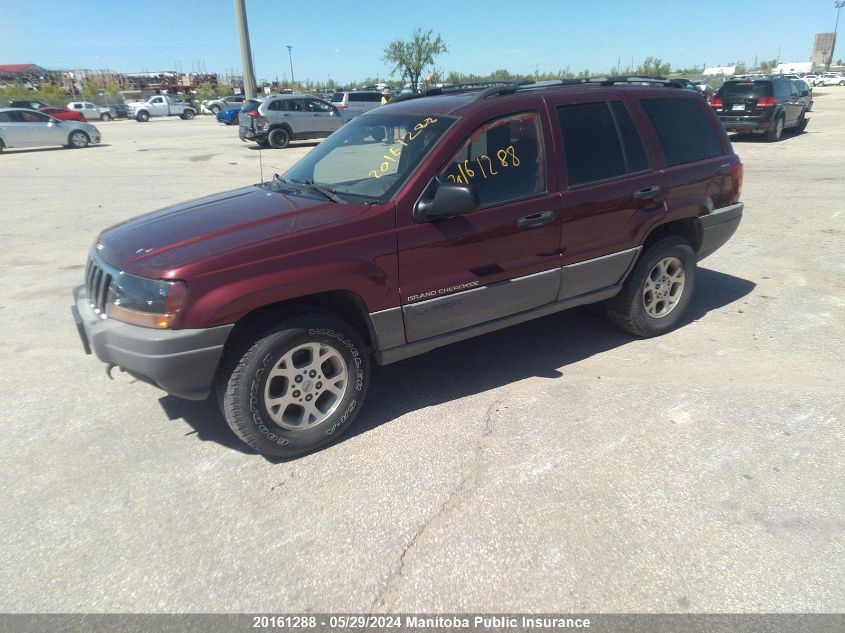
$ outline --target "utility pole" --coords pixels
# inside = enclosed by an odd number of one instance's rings
[[[827,60],[826,69],[828,71],[830,70],[830,66],[832,62],[836,43],[836,39],[837,35],[839,14],[841,8],[845,7],[845,0],[841,1],[836,1],[834,5],[836,9],[836,17],[833,42],[831,48],[830,54]]]
[[[255,80],[249,36],[245,5],[245,0],[234,0],[236,22],[240,44],[243,72],[244,90],[244,94],[247,99],[255,97]]]
[[[286,45],[287,50],[288,48],[291,76],[291,89],[293,89],[294,77],[294,75],[292,63],[292,45]]]

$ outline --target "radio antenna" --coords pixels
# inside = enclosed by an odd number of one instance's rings
[[[264,184],[263,173],[263,166],[262,153],[262,149],[260,145],[259,146],[259,155],[260,177],[260,183]]]

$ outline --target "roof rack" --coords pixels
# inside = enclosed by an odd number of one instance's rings
[[[457,94],[478,91],[472,98],[472,102],[481,101],[491,96],[511,94],[524,90],[565,86],[587,85],[602,86],[611,86],[619,84],[653,85],[676,88],[685,88],[680,82],[660,76],[634,75],[636,76],[613,76],[590,78],[549,80],[537,82],[523,81],[497,81],[457,84],[449,86],[430,88],[420,93],[402,95],[391,100],[392,103],[429,96],[435,96]]]
[[[391,103],[429,96],[434,96],[456,94],[479,90],[493,94],[512,92],[519,88],[521,83],[513,81],[491,81],[487,82],[482,82],[455,84],[441,87],[429,88],[422,92],[402,95],[391,100]]]

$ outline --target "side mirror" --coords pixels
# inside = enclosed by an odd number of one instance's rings
[[[433,221],[443,218],[468,214],[478,210],[480,204],[477,193],[472,186],[455,184],[448,182],[441,182],[435,178],[429,188],[436,187],[433,198],[423,199],[418,202],[414,210],[414,218],[416,222],[421,223]]]
[[[809,95],[809,91],[805,90],[801,91],[801,96],[804,97],[810,96]]]

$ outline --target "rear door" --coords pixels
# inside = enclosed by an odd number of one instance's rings
[[[559,199],[549,189],[543,138],[548,135],[537,112],[527,111],[516,114],[503,114],[477,127],[441,167],[438,176],[442,181],[471,185],[479,196],[481,208],[471,214],[415,224],[412,215],[413,202],[398,208],[399,273],[407,342],[424,339],[521,312],[554,301],[559,284],[560,270],[559,239]]]
[[[317,136],[327,136],[336,130],[342,125],[342,121],[340,117],[332,106],[325,102],[317,99],[310,98],[305,101],[306,110],[311,117],[310,128]]]
[[[558,165],[561,181],[567,184],[562,194],[561,244],[564,264],[559,296],[562,300],[612,287],[621,282],[638,254],[643,234],[666,217],[665,184],[657,167],[657,158],[649,152],[626,103],[621,97],[604,100],[566,103],[564,96],[555,105],[555,121],[563,149],[562,164]]]

